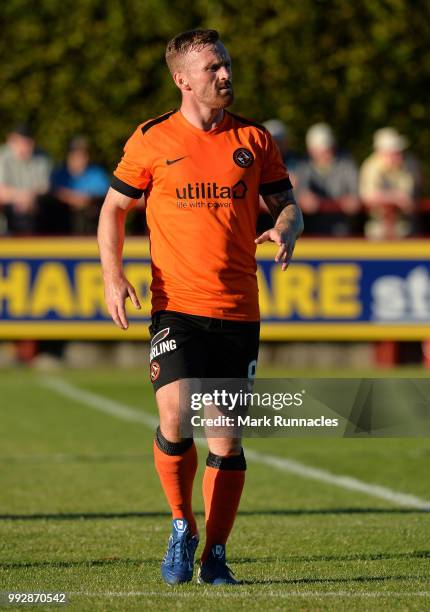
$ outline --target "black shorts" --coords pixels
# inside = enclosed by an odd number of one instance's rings
[[[152,316],[152,323],[149,329],[151,337],[150,378],[156,391],[167,383],[186,378],[236,378],[247,379],[254,378],[258,355],[260,323],[225,320],[181,313],[173,311],[159,311]]]

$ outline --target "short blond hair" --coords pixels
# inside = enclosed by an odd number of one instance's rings
[[[165,55],[167,65],[172,75],[176,72],[181,61],[186,54],[194,50],[199,50],[208,45],[216,44],[219,40],[219,34],[216,30],[210,29],[196,29],[180,33],[168,42]]]

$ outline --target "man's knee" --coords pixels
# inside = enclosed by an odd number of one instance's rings
[[[209,451],[215,455],[223,457],[237,456],[243,454],[241,439],[235,438],[212,438],[208,437],[208,443]]]
[[[175,381],[160,388],[156,394],[156,399],[159,411],[160,423],[160,428],[162,433],[165,438],[172,442],[179,442],[184,438],[181,435],[181,416],[179,396],[179,381]]]

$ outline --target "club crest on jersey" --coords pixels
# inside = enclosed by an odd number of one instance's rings
[[[249,149],[245,148],[239,148],[234,151],[233,155],[233,159],[236,164],[240,167],[245,168],[249,167],[253,164],[254,160],[254,155]]]
[[[160,373],[160,366],[157,361],[156,363],[155,361],[151,363],[150,368],[150,376],[151,382],[155,382],[157,379]]]

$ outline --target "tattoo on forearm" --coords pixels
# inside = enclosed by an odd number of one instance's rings
[[[303,221],[300,209],[297,205],[294,196],[292,189],[265,197],[263,198],[275,222],[275,227],[281,231],[293,228],[298,236],[303,231]]]
[[[289,190],[267,196],[264,197],[264,200],[271,214],[275,221],[277,220],[280,214],[285,207],[289,204],[296,204],[294,196],[291,189]]]

